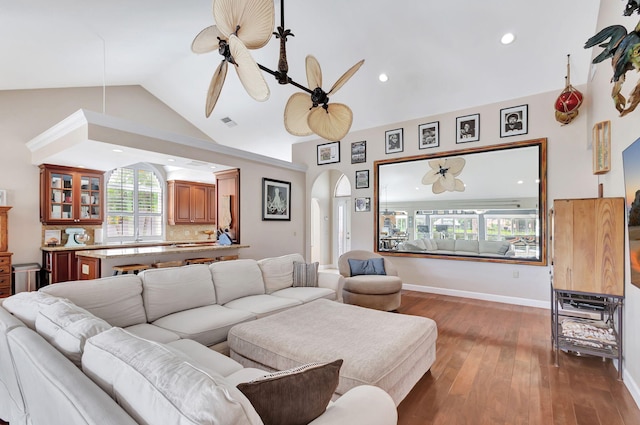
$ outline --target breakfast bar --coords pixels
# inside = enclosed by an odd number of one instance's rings
[[[149,265],[174,261],[182,261],[197,257],[214,257],[237,255],[240,249],[250,247],[246,245],[234,244],[226,246],[209,243],[185,243],[176,245],[117,248],[75,251],[78,267],[78,279],[83,280],[109,276],[113,275],[113,267],[133,263]]]

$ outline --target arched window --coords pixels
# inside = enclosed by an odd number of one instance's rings
[[[342,174],[338,180],[338,181],[336,185],[334,196],[337,197],[350,196],[351,194],[351,184],[348,178],[343,174]]]
[[[137,164],[132,166],[119,168],[112,171],[107,180],[107,187],[106,204],[107,208],[106,219],[107,226],[106,237],[108,241],[138,241],[163,239],[164,228],[163,223],[163,208],[164,182],[149,164]]]

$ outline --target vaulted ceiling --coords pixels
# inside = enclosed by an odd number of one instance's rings
[[[350,106],[354,114],[352,130],[359,130],[563,88],[568,53],[571,57],[571,82],[575,85],[585,84],[589,78],[591,51],[583,48],[585,40],[595,34],[599,0],[521,0],[401,1],[393,3],[379,0],[285,0],[285,26],[295,34],[286,45],[291,78],[306,86],[305,56],[312,53],[321,63],[324,87],[327,91],[340,75],[362,58],[366,63],[332,99]],[[113,85],[141,85],[218,143],[290,161],[290,144],[318,137],[298,138],[287,133],[283,124],[283,109],[289,96],[299,90],[289,85],[280,87],[272,76],[264,74],[272,94],[267,102],[256,102],[245,93],[234,71],[230,70],[217,105],[210,118],[204,117],[205,96],[212,74],[222,58],[215,52],[198,56],[190,51],[191,41],[202,28],[213,24],[211,0],[160,1],[148,0],[24,0],[3,2],[0,12],[0,90]],[[263,49],[251,51],[257,62],[274,70],[277,66],[279,43],[274,37]],[[508,31],[516,35],[515,43],[502,45],[499,38]],[[276,26],[280,24],[280,2],[276,2]],[[229,127],[220,120],[229,117],[238,125]],[[390,77],[386,83],[379,82],[378,75],[384,72]]]

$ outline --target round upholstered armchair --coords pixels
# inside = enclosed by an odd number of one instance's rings
[[[392,311],[397,310],[401,303],[401,296],[402,280],[398,277],[397,268],[386,258],[373,252],[362,250],[354,250],[345,253],[339,257],[338,264],[339,273],[344,277],[343,297],[344,303],[386,311]]]

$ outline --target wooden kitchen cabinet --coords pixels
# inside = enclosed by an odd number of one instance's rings
[[[100,171],[44,164],[40,168],[40,215],[42,223],[51,225],[90,224],[103,224],[103,183],[104,173]]]
[[[8,249],[8,211],[12,208],[7,206],[0,206],[0,298],[4,298],[11,295],[11,280],[12,268],[11,259],[12,253],[7,251]]]
[[[43,252],[43,258],[44,270],[46,274],[45,279],[46,284],[51,284],[68,281],[78,280],[76,260],[75,252],[71,250],[66,251],[51,251]]]
[[[183,224],[208,224],[215,225],[216,221],[215,208],[216,210],[216,194],[215,185],[184,181],[168,181],[168,222],[170,225]]]
[[[233,243],[240,243],[240,169],[232,169],[215,173],[216,179],[217,201],[217,219],[218,227],[223,228],[222,230],[228,230],[228,233]],[[230,218],[230,224],[226,223]]]

